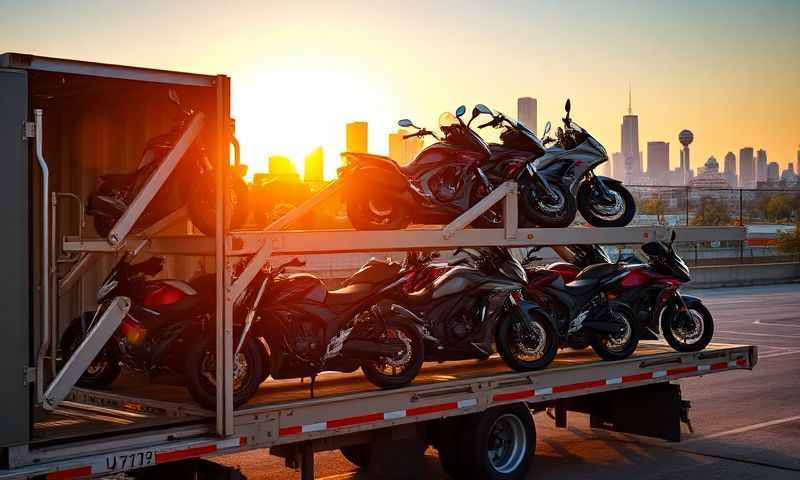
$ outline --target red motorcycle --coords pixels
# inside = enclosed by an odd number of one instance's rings
[[[669,243],[651,242],[642,245],[641,249],[648,257],[648,263],[614,264],[603,249],[595,245],[571,245],[552,248],[566,261],[550,264],[546,269],[557,274],[567,283],[580,277],[585,268],[594,265],[618,265],[621,277],[604,292],[609,300],[624,303],[632,309],[639,322],[641,339],[657,339],[660,332],[671,347],[678,351],[689,352],[702,350],[711,342],[714,329],[713,317],[699,298],[683,294],[679,290],[680,286],[690,280],[689,268],[674,249],[675,233],[673,232]]]

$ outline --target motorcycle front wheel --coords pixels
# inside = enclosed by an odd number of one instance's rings
[[[551,184],[553,198],[549,198],[538,193],[537,188],[530,183],[520,184],[520,205],[526,219],[535,226],[551,228],[559,228],[568,227],[575,218],[577,211],[575,200],[567,186],[556,183]]]
[[[418,329],[413,326],[404,324],[389,324],[384,335],[387,339],[400,340],[406,347],[395,357],[381,357],[377,359],[365,361],[361,366],[363,372],[369,381],[378,387],[386,389],[402,387],[412,382],[421,369],[424,359],[424,340]]]
[[[680,316],[677,307],[673,304],[665,308],[662,314],[661,327],[664,338],[673,349],[680,352],[695,352],[704,349],[710,342],[713,336],[714,330],[713,318],[707,308],[701,303],[697,302],[688,306],[687,316]]]
[[[405,205],[388,195],[378,192],[354,195],[347,199],[347,215],[353,227],[357,230],[400,230],[406,228],[410,223],[410,215]]]
[[[119,361],[119,355],[111,338],[104,346],[77,382],[77,386],[89,388],[103,388],[111,385],[121,372]],[[73,319],[61,338],[62,366],[66,363],[84,339],[84,335],[81,324],[81,317]],[[83,314],[84,325],[89,325],[94,314],[92,311]]]
[[[536,314],[531,315],[531,325],[526,327],[515,315],[506,314],[497,327],[496,342],[497,350],[503,360],[515,371],[531,371],[543,369],[552,362],[558,352],[558,342],[556,329],[548,319]]]
[[[593,182],[583,181],[580,186],[577,193],[578,201],[578,208],[583,218],[590,224],[596,227],[622,227],[628,225],[634,218],[636,211],[635,201],[632,195],[623,185],[616,183],[610,183],[606,185],[611,197],[611,202],[602,202],[594,190]]]
[[[198,179],[194,185],[190,187],[187,203],[190,218],[193,224],[205,235],[211,236],[215,235],[216,219],[216,180],[214,174],[205,175]],[[228,203],[230,211],[230,228],[234,229],[243,225],[247,219],[249,212],[249,193],[247,185],[240,177],[230,176],[227,183],[228,191]]]
[[[194,400],[202,406],[212,410],[216,408],[216,342],[214,335],[191,343],[187,352],[184,370],[189,391]],[[233,359],[233,398],[234,408],[241,406],[249,400],[257,391],[261,382],[265,377],[265,359],[262,354],[263,349],[255,338],[248,336],[245,340],[239,352]]]

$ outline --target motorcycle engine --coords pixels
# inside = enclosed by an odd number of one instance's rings
[[[452,201],[458,196],[463,184],[463,169],[454,166],[445,169],[436,174],[430,181],[431,190],[436,199],[442,202],[448,202]]]
[[[302,321],[293,323],[293,327],[290,331],[292,335],[288,338],[293,350],[298,357],[305,357],[316,358],[321,354],[322,344],[322,330],[315,327],[312,322]]]

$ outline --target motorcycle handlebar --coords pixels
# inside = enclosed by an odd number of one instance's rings
[[[478,128],[482,128],[481,129],[491,125],[496,121],[493,119],[485,123],[478,126]]]

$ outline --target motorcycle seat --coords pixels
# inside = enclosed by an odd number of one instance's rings
[[[347,306],[352,305],[364,299],[370,295],[374,289],[374,285],[363,283],[358,283],[328,292],[325,299],[324,303],[329,306]]]
[[[566,290],[573,295],[577,296],[581,296],[587,293],[596,287],[599,283],[599,279],[577,279],[565,285]]]
[[[621,267],[617,264],[600,263],[588,266],[579,272],[576,277],[576,280],[585,279],[591,279],[598,280],[604,277],[606,277],[612,274]]]

